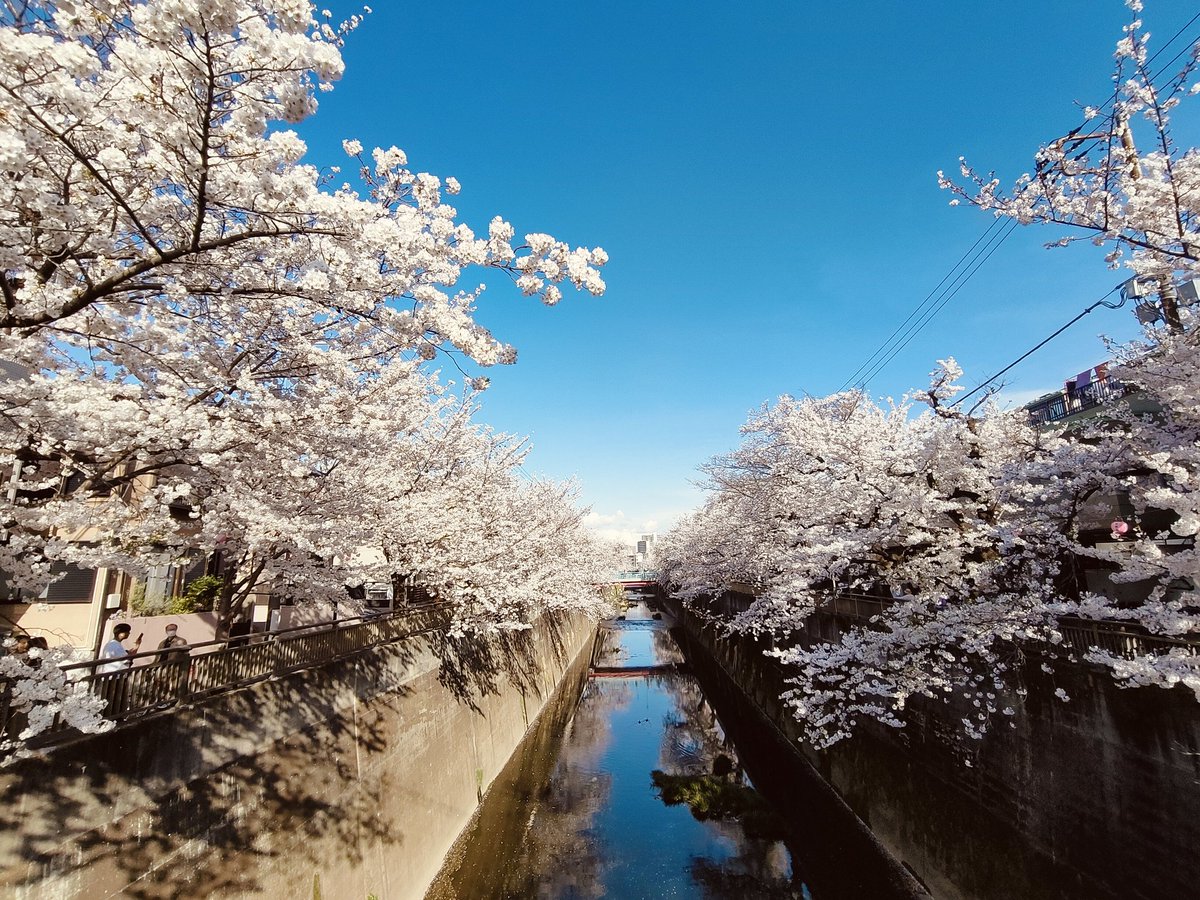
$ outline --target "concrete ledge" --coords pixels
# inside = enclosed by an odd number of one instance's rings
[[[929,892],[874,834],[834,788],[823,779],[796,741],[747,689],[746,684],[762,685],[760,680],[742,681],[728,648],[709,631],[701,628],[695,617],[668,601],[680,628],[685,657],[725,727],[733,737],[753,782],[771,796],[787,800],[788,820],[808,854],[800,862],[819,896],[889,900],[917,900],[930,897]]]

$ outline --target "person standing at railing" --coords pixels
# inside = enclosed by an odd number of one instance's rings
[[[172,622],[165,627],[165,638],[159,643],[157,648],[159,652],[156,658],[157,662],[177,662],[188,657],[188,644],[186,640],[178,635],[178,626]]]
[[[123,642],[128,639],[131,633],[131,627],[123,622],[116,625],[113,630],[113,637],[101,650],[100,659],[112,660],[96,667],[96,676],[93,680],[93,686],[107,701],[106,715],[113,717],[119,716],[128,708],[129,688],[128,677],[116,677],[116,673],[120,673],[131,667],[133,663],[130,657],[139,652],[144,634],[139,634],[130,650],[126,649]],[[114,675],[110,678],[102,677],[106,675]]]
[[[112,639],[105,644],[100,653],[100,659],[114,660],[97,667],[96,672],[102,673],[118,672],[132,665],[132,661],[129,657],[139,652],[142,640],[144,635],[140,633],[134,642],[132,650],[127,650],[123,643],[131,635],[131,627],[126,623],[119,623],[114,627]]]
[[[186,691],[190,652],[188,641],[178,635],[178,625],[171,623],[165,626],[165,637],[157,646],[158,654],[155,659],[160,665],[157,687],[161,695],[157,699],[166,704],[183,696]]]

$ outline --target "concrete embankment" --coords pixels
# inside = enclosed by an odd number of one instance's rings
[[[911,703],[908,727],[902,731],[866,726],[852,739],[821,753],[801,743],[799,727],[779,698],[786,686],[779,670],[752,639],[727,635],[687,611],[678,610],[692,659],[708,658],[738,690],[740,703],[808,759],[810,777],[798,780],[797,802],[821,804],[822,789],[811,782],[817,775],[825,790],[856,815],[877,842],[936,897],[993,900],[1158,898],[1194,896],[1200,879],[1200,816],[1200,705],[1187,689],[1120,689],[1101,671],[1064,663],[1048,674],[1034,656],[1014,674],[1018,688],[998,698],[997,706],[1012,706],[1017,713],[979,741],[964,736],[960,720],[971,712],[969,699]],[[1071,698],[1066,704],[1054,696],[1061,689]]]
[[[14,765],[0,774],[0,893],[18,898],[187,897],[391,898],[421,898],[485,791],[568,671],[587,665],[595,625],[582,618],[544,619],[536,629],[491,640],[448,640],[439,633],[415,637],[146,719]]]
[[[805,854],[801,861],[818,897],[848,900],[871,897],[875,900],[915,900],[929,897],[927,890],[872,832],[806,757],[790,729],[780,727],[781,719],[762,701],[778,697],[769,693],[773,687],[759,679],[742,677],[750,671],[740,668],[736,644],[723,642],[715,630],[703,628],[698,620],[674,603],[667,601],[679,640],[688,663],[725,728],[739,748],[742,761],[755,786],[780,807]]]

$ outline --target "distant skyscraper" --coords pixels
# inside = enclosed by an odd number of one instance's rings
[[[657,536],[656,534],[643,534],[636,543],[636,550],[634,555],[636,563],[643,566],[652,563],[654,547]]]

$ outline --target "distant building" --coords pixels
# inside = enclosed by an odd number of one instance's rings
[[[1108,363],[1101,363],[1065,381],[1062,390],[1049,393],[1026,405],[1033,426],[1067,426],[1069,437],[1072,425],[1104,418],[1117,401],[1123,401],[1130,411],[1140,415],[1162,413],[1162,407],[1147,395],[1111,376]],[[1151,535],[1164,557],[1194,545],[1194,538],[1183,538],[1168,533],[1175,516],[1171,511],[1152,508],[1136,511],[1126,492],[1092,494],[1078,510],[1077,535],[1081,543],[1107,552],[1119,552],[1128,540],[1113,531],[1115,523],[1137,523],[1144,535]],[[1076,559],[1077,574],[1086,589],[1129,606],[1143,602],[1149,590],[1149,582],[1113,581],[1110,577],[1116,569],[1112,564],[1081,556]],[[1180,577],[1170,586],[1172,599],[1196,606],[1196,579]]]
[[[635,552],[633,555],[633,562],[640,567],[648,567],[653,563],[654,557],[654,549],[657,539],[657,535],[653,533],[641,535],[635,546]]]

